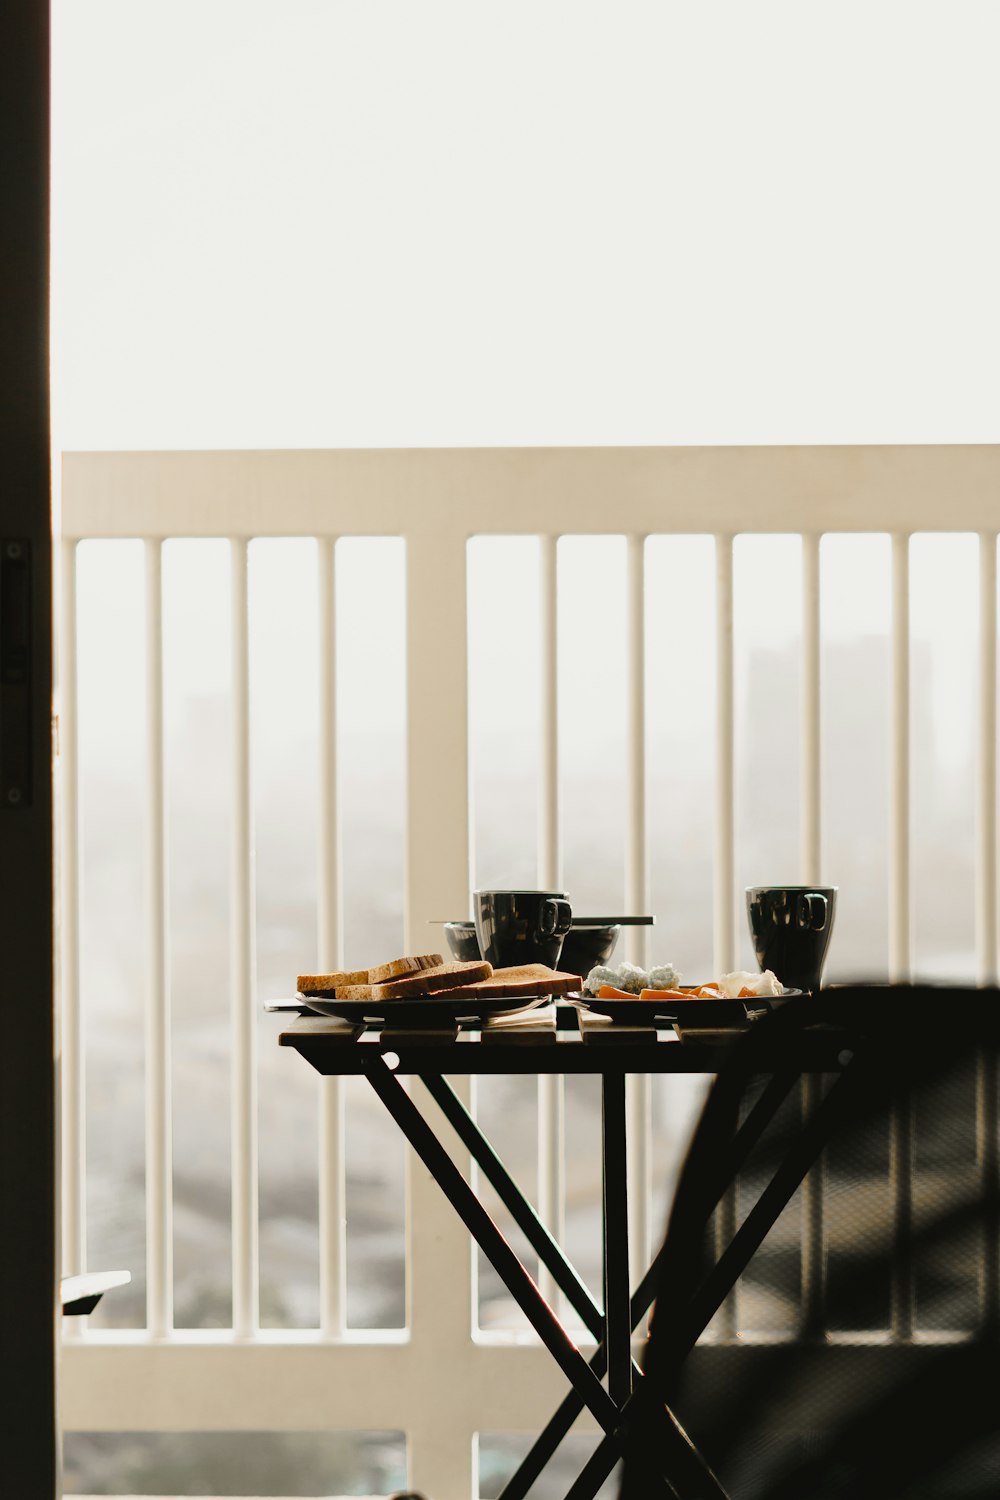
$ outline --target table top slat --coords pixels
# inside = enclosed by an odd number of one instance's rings
[[[383,1027],[378,1033],[378,1039],[381,1046],[395,1050],[402,1046],[421,1045],[433,1046],[452,1045],[458,1040],[459,1030],[458,1025],[442,1027],[408,1027]]]
[[[586,1013],[580,1013],[580,1029],[585,1045],[611,1046],[656,1044],[658,1040],[658,1032],[655,1025],[631,1025]]]
[[[549,1026],[509,1028],[505,1030],[501,1028],[484,1028],[480,1035],[481,1045],[492,1047],[499,1045],[525,1047],[557,1045],[557,1035],[554,1025]]]

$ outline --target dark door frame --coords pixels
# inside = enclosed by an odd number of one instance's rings
[[[0,599],[0,958],[0,1404],[3,1425],[0,1490],[27,1500],[51,1500],[61,1489],[56,1389],[57,1319],[56,1105],[53,1004],[53,885],[51,749],[52,543],[49,402],[49,15],[46,0],[5,0],[0,36],[0,542],[6,603]],[[24,621],[31,623],[26,647]]]

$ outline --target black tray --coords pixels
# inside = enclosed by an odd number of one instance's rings
[[[309,995],[297,998],[308,1011],[349,1021],[356,1025],[401,1026],[408,1028],[452,1026],[488,1020],[493,1017],[527,1011],[549,1002],[552,996],[524,997],[459,997],[437,996],[433,998],[417,995],[405,999],[365,1000],[347,1000]]]

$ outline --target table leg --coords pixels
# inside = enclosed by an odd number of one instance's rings
[[[658,1496],[673,1497],[677,1500],[729,1500],[728,1493],[701,1454],[667,1407],[651,1398],[654,1405],[640,1415],[634,1408],[645,1398],[638,1393],[630,1402],[625,1415],[630,1428],[628,1453],[621,1500],[654,1500]],[[591,1500],[612,1470],[619,1456],[611,1438],[606,1437],[600,1441],[572,1487],[567,1493],[566,1500]]]
[[[609,1439],[604,1439],[597,1446],[566,1494],[565,1500],[593,1500],[613,1469],[620,1456]],[[672,1496],[677,1492],[663,1480],[661,1494]]]
[[[429,1125],[380,1055],[374,1057],[365,1075],[403,1133],[493,1265],[580,1398],[604,1429],[609,1455],[608,1473],[630,1439],[621,1426],[621,1412],[593,1369],[570,1339],[533,1281]],[[653,1474],[669,1463],[668,1455],[652,1455]],[[623,1348],[629,1360],[627,1376],[631,1387],[631,1358],[628,1337]],[[630,1314],[626,1281],[625,1315],[627,1324]],[[627,1279],[627,1233],[623,1244]],[[624,1121],[624,1087],[621,1091],[621,1116]],[[600,1478],[586,1499],[591,1500],[601,1482]],[[576,1489],[581,1497],[587,1492]]]
[[[606,1433],[616,1431],[619,1419],[618,1408],[571,1339],[475,1193],[379,1053],[366,1068],[366,1077],[421,1160],[437,1182],[576,1391]]]
[[[502,1162],[446,1079],[438,1074],[421,1074],[422,1082],[492,1187],[539,1258],[591,1334],[599,1339],[604,1333],[604,1319],[589,1290],[510,1176]]]
[[[710,1213],[726,1185],[742,1167],[799,1076],[798,1071],[785,1071],[773,1076],[738,1129],[719,1168],[714,1184],[705,1184],[706,1191],[711,1195],[705,1211]],[[525,1500],[533,1485],[583,1409],[583,1403],[574,1390],[569,1392],[501,1492],[499,1500]],[[633,1331],[647,1313],[661,1284],[661,1270],[665,1253],[661,1247],[631,1299],[630,1316]],[[590,1361],[591,1367],[600,1379],[607,1371],[606,1347],[602,1340]]]
[[[500,1493],[498,1500],[524,1500],[584,1407],[574,1389],[568,1393]],[[632,1299],[630,1311],[631,1324],[633,1331],[647,1312],[653,1300],[659,1266],[658,1254]],[[590,1359],[590,1366],[599,1379],[607,1372],[606,1346],[603,1339]]]

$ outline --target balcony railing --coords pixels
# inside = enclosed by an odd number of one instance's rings
[[[715,537],[714,968],[736,968],[739,913],[735,803],[734,537],[748,532],[801,535],[800,880],[822,879],[820,540],[825,533],[879,533],[891,537],[891,666],[887,945],[889,977],[905,980],[912,970],[909,538],[919,532],[967,532],[979,538],[979,614],[975,847],[976,970],[980,983],[995,983],[998,970],[996,658],[996,528],[1000,449],[989,447],[708,448],[67,454],[63,460],[59,736],[63,1234],[66,1273],[86,1268],[85,1050],[80,998],[80,881],[75,590],[77,543],[94,538],[141,538],[145,552],[145,1099],[146,1329],[73,1331],[65,1346],[63,1416],[68,1429],[125,1430],[389,1429],[406,1431],[412,1481],[440,1500],[475,1495],[475,1434],[486,1413],[492,1431],[529,1432],[561,1393],[545,1353],[522,1338],[485,1340],[472,1329],[475,1268],[465,1234],[424,1172],[408,1169],[406,1228],[407,1329],[368,1335],[346,1327],[345,1102],[337,1080],[322,1081],[319,1160],[320,1316],[316,1331],[259,1326],[257,1023],[248,602],[248,544],[258,537],[314,537],[318,574],[318,963],[338,967],[344,939],[336,697],[335,551],[340,537],[400,537],[405,542],[406,652],[404,947],[424,952],[429,921],[466,913],[470,880],[467,551],[471,536],[538,536],[540,564],[537,646],[541,685],[537,878],[545,885],[561,881],[557,539],[606,533],[627,539],[627,803],[624,902],[629,911],[650,908],[646,712],[646,538],[690,533]],[[230,934],[232,1329],[185,1331],[174,1328],[172,1138],[171,999],[168,959],[162,556],[169,538],[228,538],[231,571]],[[565,1212],[564,1098],[555,1083],[541,1088],[538,1107],[540,1209],[555,1228]],[[634,1243],[641,1258],[660,1228],[648,1214],[653,1139],[647,1083],[632,1079]],[[822,1318],[823,1198],[816,1183],[807,1188],[801,1231],[802,1291]],[[891,1188],[902,1211],[914,1188],[903,1121],[897,1122]],[[897,1296],[886,1342],[914,1343],[908,1300]],[[985,1089],[978,1127],[984,1140],[996,1142],[996,1095]],[[983,1315],[996,1322],[996,1267],[983,1278]],[[442,1429],[442,1388],[454,1394]],[[737,1332],[734,1312],[716,1342]]]

